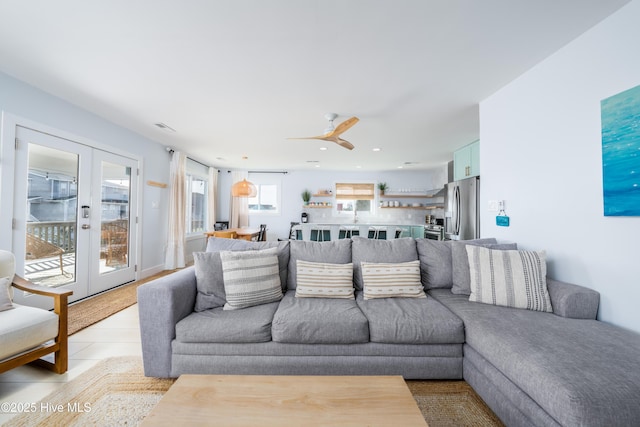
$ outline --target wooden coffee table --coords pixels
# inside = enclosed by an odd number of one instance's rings
[[[144,420],[142,426],[218,425],[223,426],[381,426],[426,426],[424,419],[402,376],[253,376],[231,375],[182,375],[171,387],[158,404]]]

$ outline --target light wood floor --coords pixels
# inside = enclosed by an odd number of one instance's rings
[[[69,370],[62,376],[41,368],[25,366],[0,374],[0,403],[14,402],[27,403],[36,403],[65,383],[70,381],[94,366],[99,361],[108,357],[142,355],[139,330],[138,307],[136,304],[124,310],[69,337]],[[5,414],[0,411],[0,426],[17,414]]]

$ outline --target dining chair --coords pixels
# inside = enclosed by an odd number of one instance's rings
[[[265,241],[266,241],[266,229],[267,225],[265,224],[261,224],[260,226],[259,233],[256,240],[260,242]]]

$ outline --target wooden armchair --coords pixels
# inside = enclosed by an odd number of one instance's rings
[[[46,368],[60,374],[66,372],[68,368],[68,297],[74,292],[66,289],[50,288],[34,284],[18,276],[13,274],[15,263],[12,252],[0,251],[0,277],[12,277],[11,287],[28,292],[53,298],[54,306],[53,313],[39,308],[20,305],[13,303],[13,308],[0,312],[0,362],[0,373],[28,363],[33,363]],[[54,362],[44,361],[41,357],[54,352]]]

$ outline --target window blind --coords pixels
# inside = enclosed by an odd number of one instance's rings
[[[368,183],[363,184],[357,183],[336,183],[336,199],[341,200],[373,200],[375,195],[374,190],[376,186],[372,183]]]

